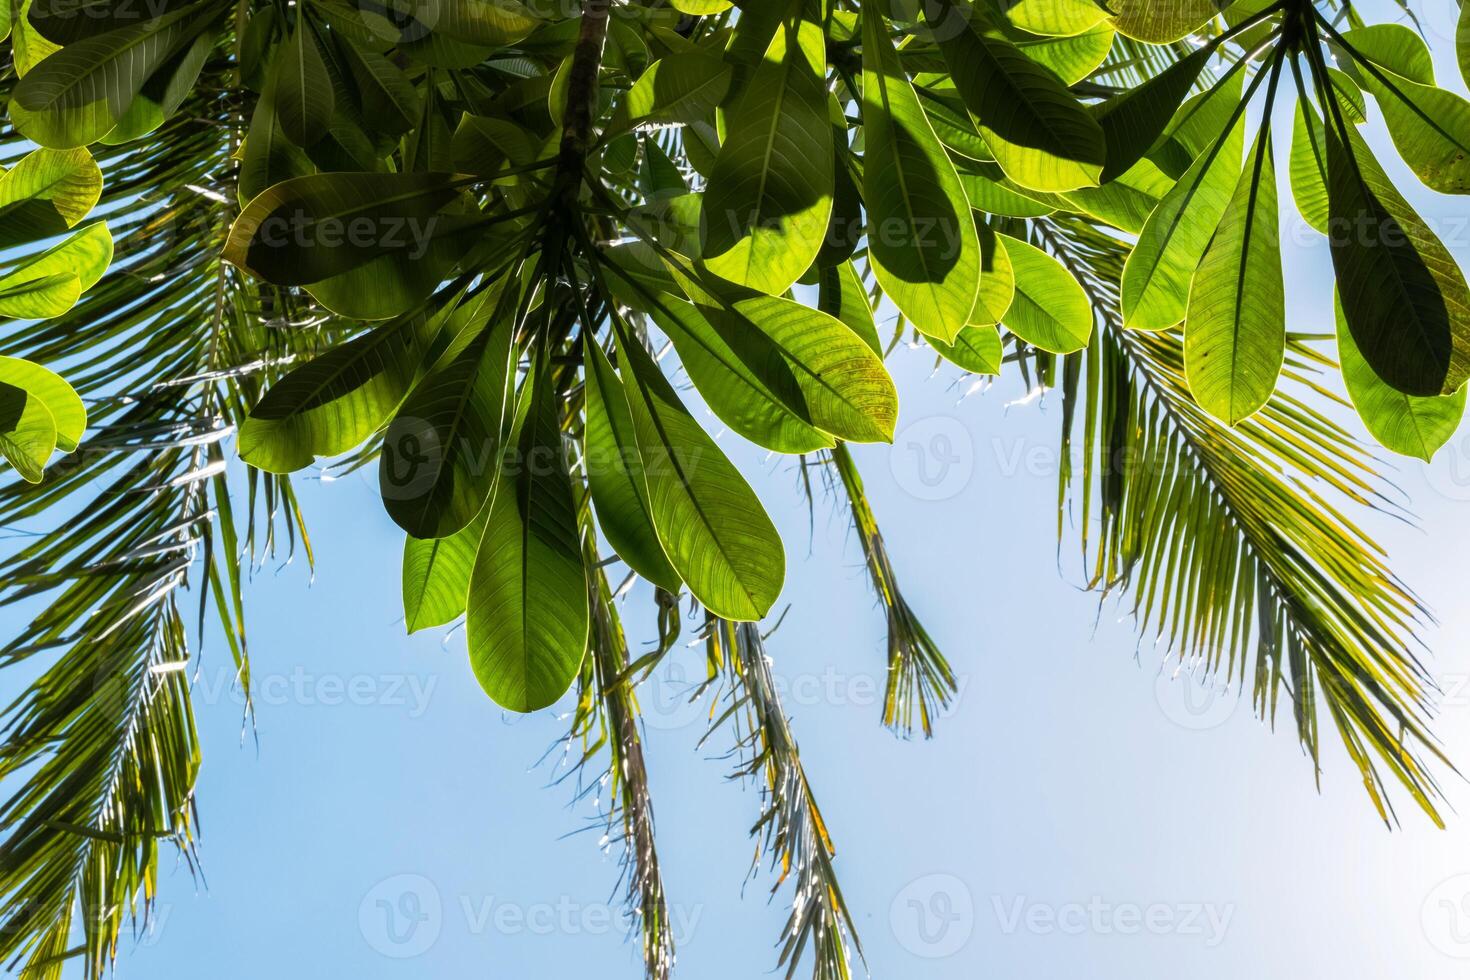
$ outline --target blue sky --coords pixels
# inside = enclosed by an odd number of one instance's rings
[[[963,691],[932,742],[898,740],[879,726],[885,632],[844,514],[821,502],[811,531],[793,463],[721,439],[766,502],[788,542],[787,618],[768,644],[814,789],[838,848],[837,866],[874,977],[971,979],[978,976],[1123,978],[1460,977],[1470,956],[1470,824],[1452,812],[1442,833],[1401,799],[1402,830],[1385,831],[1345,756],[1328,738],[1320,793],[1290,731],[1271,733],[1242,702],[1179,677],[1109,604],[1100,608],[1056,550],[1055,474],[1060,402],[1048,397],[1027,402],[1014,374],[981,394],[922,351],[899,351],[890,362],[904,399],[897,443],[857,453],[905,591],[959,673]],[[203,878],[166,866],[153,929],[125,945],[118,976],[231,980],[340,974],[358,978],[640,976],[638,949],[624,937],[616,853],[601,849],[598,812],[561,783],[559,712],[512,718],[486,701],[467,666],[462,632],[404,636],[398,587],[401,535],[383,512],[370,476],[302,484],[318,560],[314,577],[298,562],[258,572],[248,594],[259,739],[243,738],[227,650],[216,641],[205,650],[195,690],[206,761],[200,784]],[[787,891],[768,901],[770,874],[750,872],[756,792],[730,780],[723,734],[699,748],[707,706],[686,706],[683,686],[702,672],[700,649],[681,649],[642,693],[660,849],[684,978],[742,980],[774,971]],[[1365,520],[1441,622],[1426,634],[1445,693],[1436,731],[1462,764],[1470,744],[1470,608],[1461,601],[1470,536],[1470,435],[1463,431],[1431,468],[1400,460],[1395,475],[1421,526],[1370,516]],[[1290,322],[1301,330],[1330,330],[1331,277],[1326,243],[1286,231]],[[1384,153],[1399,184],[1466,262],[1470,243],[1464,201],[1434,197]],[[637,585],[626,602],[638,640],[649,638],[647,586]],[[1445,773],[1449,801],[1465,809],[1464,783]],[[1441,81],[1462,91],[1454,64],[1442,58]],[[1452,14],[1435,10],[1428,26],[1444,35]],[[1296,220],[1283,183],[1285,219]]]

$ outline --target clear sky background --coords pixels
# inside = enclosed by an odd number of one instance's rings
[[[933,373],[930,353],[902,350],[890,361],[904,398],[898,443],[857,454],[906,593],[960,675],[963,691],[932,742],[898,740],[879,726],[886,635],[845,512],[824,501],[811,533],[794,464],[722,439],[787,536],[789,616],[768,644],[810,777],[838,848],[837,866],[874,978],[1301,978],[1461,977],[1470,966],[1470,799],[1462,778],[1444,772],[1450,829],[1439,832],[1400,795],[1401,830],[1386,831],[1333,737],[1327,735],[1321,791],[1289,728],[1273,734],[1237,697],[1174,674],[1115,608],[1080,590],[1075,564],[1059,563],[1054,529],[1060,399],[1010,405],[1025,394],[1014,375],[975,395],[954,368]],[[616,853],[600,850],[598,813],[559,784],[561,713],[512,718],[485,699],[468,668],[462,632],[404,636],[399,593],[400,534],[383,512],[370,476],[302,483],[318,561],[313,582],[301,562],[257,573],[248,595],[259,739],[243,739],[227,650],[216,641],[206,650],[195,691],[206,762],[200,782],[203,878],[166,865],[153,930],[124,944],[119,978],[249,980],[340,975],[367,980],[640,976],[639,948],[624,935]],[[789,891],[767,900],[772,878],[763,868],[748,882],[758,794],[730,780],[726,734],[699,748],[707,705],[685,706],[685,687],[702,673],[702,649],[681,649],[642,693],[661,855],[685,979],[748,980],[773,972]],[[1441,619],[1427,636],[1445,693],[1436,729],[1456,760],[1470,765],[1470,606],[1463,601],[1470,530],[1470,428],[1430,467],[1400,461],[1395,475],[1421,526],[1369,516],[1394,565]],[[1327,243],[1304,236],[1282,179],[1291,325],[1298,330],[1331,330],[1331,277]],[[1467,199],[1435,197],[1386,152],[1395,179],[1465,263],[1470,257]],[[1438,2],[1426,14],[1441,57],[1441,83],[1464,91],[1450,56],[1454,5]],[[638,641],[647,640],[645,585],[628,597]],[[920,478],[937,474],[936,436],[948,441],[950,468],[936,489]]]

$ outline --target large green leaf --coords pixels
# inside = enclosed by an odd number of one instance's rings
[[[972,326],[962,331],[954,344],[948,345],[930,338],[929,342],[942,357],[969,372],[981,375],[997,375],[1001,373],[1004,351],[998,330],[993,326]]]
[[[585,459],[588,484],[600,528],[617,555],[634,571],[667,592],[677,593],[682,582],[664,552],[651,517],[648,492],[639,460],[632,418],[621,382],[599,344],[589,342],[586,360],[586,404]]]
[[[1138,40],[1154,44],[1163,44],[1178,41],[1203,27],[1218,14],[1220,6],[1227,5],[1211,0],[1114,0],[1108,6],[1114,13],[1113,22],[1119,32]]]
[[[970,207],[954,167],[935,136],[872,2],[864,21],[863,115],[865,148],[864,171],[864,199],[869,218],[869,261],[886,295],[915,326],[927,335],[950,343],[966,325],[979,287],[981,256]]]
[[[784,578],[785,558],[781,538],[751,488],[684,406],[648,352],[623,329],[617,336],[623,379],[643,478],[648,491],[648,509],[668,560],[695,597],[718,617],[740,621],[758,620],[767,613],[779,595]]]
[[[89,151],[84,148],[54,149],[43,147],[28,154],[0,177],[0,209],[10,209],[25,202],[45,202],[54,212],[65,228],[73,227],[86,217],[96,205],[103,187],[102,173]]]
[[[727,139],[721,148],[705,194],[706,235],[703,252],[706,265],[720,277],[772,295],[783,293],[808,269],[823,244],[832,210],[834,152],[824,77],[826,61],[824,33],[819,25],[803,18],[788,21],[776,33],[765,58],[752,77],[729,120]]]
[[[1380,444],[1391,451],[1428,461],[1455,433],[1463,417],[1466,405],[1467,388],[1463,387],[1452,395],[1421,397],[1404,394],[1381,380],[1361,354],[1348,327],[1339,298],[1335,298],[1335,305],[1339,359],[1346,388],[1356,409],[1369,431]]]
[[[280,119],[282,132],[299,147],[308,147],[325,136],[335,108],[335,95],[315,33],[302,15],[291,34],[276,50],[275,59],[270,65],[270,85],[275,91],[276,118]]]
[[[1243,120],[1220,136],[1214,147],[1204,151],[1149,217],[1125,266],[1122,283],[1122,308],[1126,326],[1133,329],[1162,330],[1178,324],[1186,314],[1190,282],[1229,203],[1242,169]]]
[[[380,487],[388,513],[400,527],[416,538],[445,538],[463,529],[480,513],[495,481],[507,425],[509,393],[515,378],[514,323],[501,303],[492,321],[465,349],[434,370],[414,387],[387,431],[380,459]]]
[[[0,381],[0,453],[5,456],[27,482],[40,483],[44,476],[44,468],[57,445],[57,429],[54,419],[41,397],[20,387]]]
[[[1116,180],[1128,172],[1153,148],[1187,98],[1211,55],[1210,49],[1200,49],[1175,62],[1163,71],[1150,77],[1141,85],[1126,89],[1117,95],[1094,106],[1092,111],[1103,133],[1106,147],[1106,163],[1099,176],[1102,183]]]
[[[1003,320],[1004,326],[1027,343],[1046,351],[1059,354],[1073,353],[1086,347],[1094,327],[1094,312],[1091,303],[1079,283],[1056,259],[1026,241],[999,234],[1013,269],[1016,284],[1014,298]]]
[[[38,319],[59,316],[74,306],[80,295],[95,284],[109,267],[113,256],[113,241],[106,222],[97,222],[78,231],[65,240],[0,277],[0,315],[21,319]]]
[[[123,120],[148,79],[203,28],[216,8],[197,4],[184,10],[69,44],[32,68],[14,87],[9,109],[11,120],[19,131],[42,146],[61,148],[85,146],[103,137]]]
[[[1442,194],[1470,194],[1470,102],[1461,96],[1430,85],[1425,85],[1384,72],[1381,76],[1365,69],[1362,73],[1363,86],[1376,98],[1393,142],[1404,161],[1427,186]]]
[[[1195,274],[1191,288],[1185,330],[1185,361],[1188,384],[1199,405],[1230,426],[1255,413],[1273,394],[1284,361],[1286,340],[1284,279],[1281,256],[1275,161],[1268,130],[1252,153],[1254,165],[1243,172],[1227,210]]]
[[[456,218],[440,212],[463,194],[450,175],[415,173],[324,173],[293,178],[270,188],[254,198],[235,221],[224,249],[225,259],[278,286],[314,284],[352,270],[380,256],[397,253],[411,259],[423,257],[434,237],[451,227]]]
[[[1091,0],[1012,0],[1007,6],[1007,16],[1016,27],[1040,35],[1073,36],[1087,32],[1107,18],[1107,11]]]
[[[650,65],[624,97],[614,122],[615,127],[630,127],[640,124],[665,124],[688,123],[703,119],[724,100],[731,83],[733,69],[718,55],[703,49],[668,56]]]
[[[942,9],[931,5],[929,16],[956,88],[978,125],[979,131],[1006,175],[1021,185],[1045,191],[1064,191],[1098,185],[1106,156],[1106,145],[1102,129],[1051,70],[1037,63],[1007,40],[986,36],[958,3]],[[963,28],[954,21],[965,18]]]
[[[872,308],[863,284],[853,261],[847,261],[837,265],[823,268],[818,273],[818,309],[841,321],[851,330],[877,355],[881,357],[883,350]]]
[[[424,539],[406,536],[402,564],[402,588],[406,628],[409,633],[445,625],[465,613],[470,580],[489,514],[488,506],[462,530],[446,538]]]
[[[1325,130],[1329,187],[1329,242],[1346,319],[1359,350],[1379,377],[1403,393],[1425,397],[1456,392],[1470,375],[1470,290],[1457,263],[1438,237],[1395,188],[1360,135],[1349,130],[1347,145],[1331,124]]]
[[[646,313],[672,342],[683,366],[708,407],[737,434],[769,450],[800,455],[833,445],[833,438],[817,430],[796,375],[777,344],[749,322],[717,312],[707,313],[683,299],[608,273],[607,278],[615,294],[627,304]]]
[[[330,457],[349,451],[377,431],[407,394],[423,353],[416,320],[407,318],[380,326],[369,333],[335,347],[278,380],[252,410],[240,429],[239,455],[255,467],[274,473],[290,473],[311,465],[317,457]]]
[[[982,248],[983,269],[980,288],[975,305],[968,320],[970,326],[995,326],[1002,321],[1014,301],[1016,289],[1016,274],[1004,241],[981,220],[977,226]]]
[[[554,704],[575,680],[588,640],[590,616],[588,590],[576,510],[561,429],[560,402],[543,359],[527,378],[529,407],[515,442],[516,452],[504,454],[469,587],[466,630],[471,666],[484,691],[500,706],[516,712],[531,712]]]
[[[87,425],[87,413],[83,402],[75,390],[60,376],[36,363],[13,357],[0,356],[0,383],[24,390],[29,396],[39,400],[49,412],[55,428],[55,446],[65,452],[72,452],[78,447]]]

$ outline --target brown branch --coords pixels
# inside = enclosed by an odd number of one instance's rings
[[[561,195],[574,196],[581,185],[584,166],[596,136],[594,126],[599,104],[599,78],[609,23],[612,0],[583,0],[580,30],[569,71],[567,97],[562,140],[560,148],[557,186]]]

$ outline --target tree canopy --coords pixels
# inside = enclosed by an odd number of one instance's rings
[[[903,338],[918,338],[955,370],[1055,390],[1062,406],[1058,522],[1102,596],[1115,596],[1174,656],[1246,686],[1265,720],[1284,710],[1316,770],[1327,722],[1388,823],[1399,791],[1440,822],[1436,772],[1449,764],[1429,728],[1430,678],[1419,636],[1428,614],[1360,524],[1361,511],[1390,506],[1378,450],[1428,459],[1456,433],[1470,376],[1470,289],[1451,251],[1395,185],[1364,133],[1381,122],[1401,162],[1432,192],[1470,194],[1470,101],[1438,84],[1429,45],[1408,23],[1369,22],[1346,0],[273,0],[9,0],[0,19],[0,89],[9,115],[0,148],[0,450],[16,474],[0,488],[0,523],[34,530],[0,560],[0,600],[30,617],[0,654],[37,678],[5,712],[0,770],[15,789],[0,805],[0,956],[26,979],[106,971],[127,919],[148,914],[163,849],[194,857],[198,752],[188,672],[207,622],[223,631],[247,697],[251,680],[243,595],[257,563],[312,547],[291,474],[376,467],[385,511],[401,529],[405,626],[412,632],[464,621],[471,670],[490,699],[516,713],[575,699],[568,739],[606,781],[649,977],[669,976],[674,954],[653,829],[636,689],[689,628],[705,646],[717,729],[764,795],[754,834],[793,910],[778,951],[786,976],[849,977],[861,948],[839,886],[833,848],[773,679],[762,626],[782,598],[787,549],[751,486],[700,422],[700,404],[743,441],[798,460],[809,498],[828,493],[848,510],[889,629],[884,724],[926,737],[955,690],[954,672],[904,594],[849,445],[892,441],[901,406],[884,360]],[[1281,204],[1287,197],[1331,252],[1337,301],[1304,331],[1287,325]],[[621,626],[624,575],[654,585],[660,638],[642,654]],[[1470,79],[1470,15],[1464,17],[1458,63]]]

